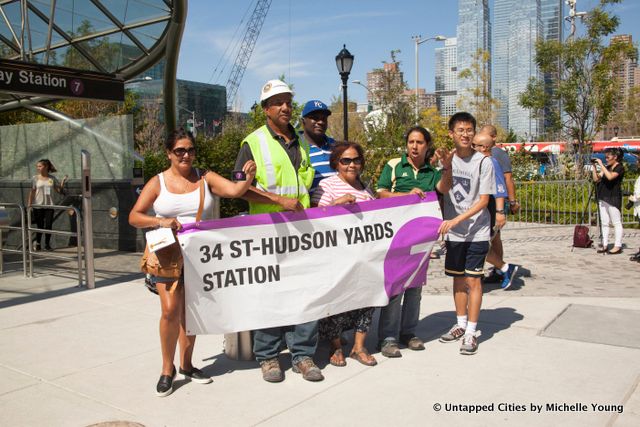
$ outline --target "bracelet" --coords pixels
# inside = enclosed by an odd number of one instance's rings
[[[496,214],[499,214],[506,215],[506,210],[504,209],[500,210],[496,210]]]

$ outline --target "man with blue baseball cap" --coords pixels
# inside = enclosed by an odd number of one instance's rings
[[[327,105],[319,100],[310,100],[304,106],[302,113],[302,120],[303,130],[299,132],[299,138],[307,142],[310,150],[309,154],[311,165],[315,170],[313,182],[309,191],[313,199],[313,193],[318,186],[319,180],[337,174],[329,165],[329,160],[332,148],[335,142],[333,138],[328,137],[326,133],[328,125],[328,116],[332,114]]]

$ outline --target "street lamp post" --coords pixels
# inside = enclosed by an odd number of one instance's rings
[[[367,86],[364,84],[359,80],[353,80],[352,83],[355,84],[359,85],[366,89],[367,91],[371,96],[373,102],[376,102],[376,96],[374,92]],[[374,109],[375,109],[375,104],[372,105],[374,106],[369,106],[369,103],[367,103],[368,105],[368,111],[369,109],[369,108]]]
[[[415,102],[415,106],[416,126],[419,121],[419,60],[418,62],[419,54],[419,45],[426,42],[430,40],[445,41],[447,37],[440,35],[424,39],[423,40],[421,35],[411,36],[415,43],[415,94],[416,98]]]
[[[335,58],[337,68],[342,79],[343,99],[343,114],[344,118],[343,123],[343,138],[346,142],[348,139],[348,114],[347,91],[347,81],[353,64],[354,56],[346,49],[346,45],[343,45],[343,48]]]

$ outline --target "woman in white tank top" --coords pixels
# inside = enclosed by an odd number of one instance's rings
[[[179,230],[182,223],[194,222],[199,204],[199,189],[200,173],[192,166],[196,154],[193,136],[181,129],[172,133],[165,142],[166,154],[171,163],[169,168],[151,179],[144,187],[129,216],[129,223],[136,228],[147,228],[164,227]],[[173,390],[173,380],[177,373],[173,364],[176,346],[179,341],[181,365],[179,372],[191,381],[207,384],[212,380],[192,365],[191,358],[196,336],[187,336],[185,326],[185,310],[184,287],[181,280],[155,277],[156,286],[161,302],[160,337],[163,363],[161,376],[156,388],[156,395],[163,397],[169,395]],[[213,201],[212,193],[222,197],[234,198],[242,196],[248,189],[255,176],[256,166],[253,161],[247,161],[243,168],[248,178],[244,181],[232,182],[213,172],[204,173],[203,178],[207,184],[203,209],[203,217],[212,211]],[[152,216],[147,213],[152,207],[156,215]]]

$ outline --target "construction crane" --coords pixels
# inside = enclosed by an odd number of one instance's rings
[[[226,85],[227,93],[227,109],[230,111],[236,96],[238,89],[251,56],[265,19],[271,4],[272,0],[258,0],[251,17],[247,24],[247,28],[240,48]]]

